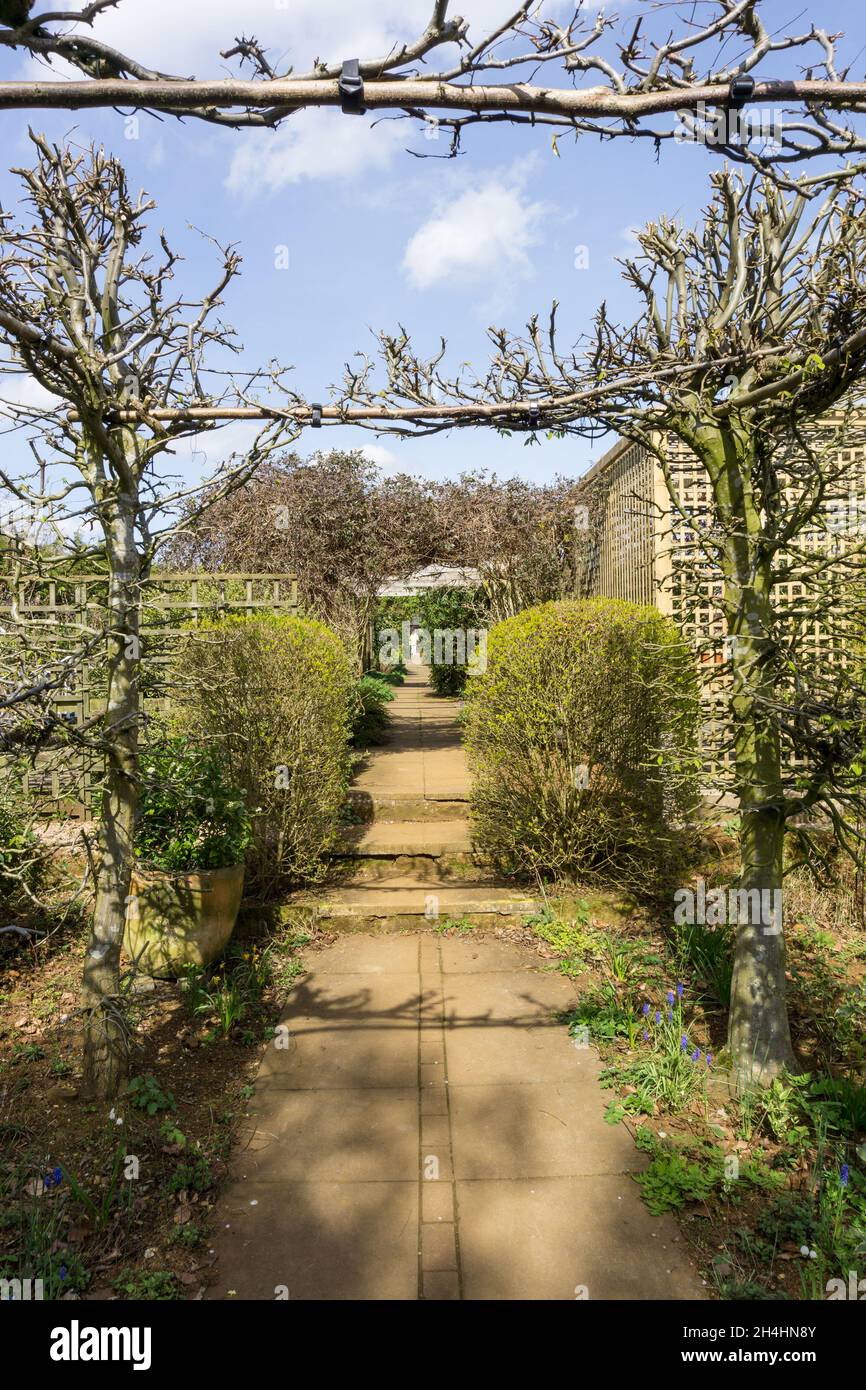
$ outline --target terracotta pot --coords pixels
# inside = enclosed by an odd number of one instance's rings
[[[124,944],[126,952],[141,972],[154,977],[175,978],[187,964],[206,966],[223,954],[232,934],[240,907],[244,877],[244,864],[221,869],[175,874],[137,868],[133,872],[126,920]]]

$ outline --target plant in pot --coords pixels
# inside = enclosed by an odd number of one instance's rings
[[[244,876],[244,857],[251,838],[250,816],[240,792],[227,782],[221,759],[213,750],[200,748],[186,738],[171,738],[153,747],[142,756],[140,765],[141,795],[135,842],[135,861],[126,920],[125,948],[138,970],[156,977],[176,977],[188,965],[207,966],[224,952],[233,931],[241,901]]]

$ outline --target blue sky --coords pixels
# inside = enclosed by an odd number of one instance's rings
[[[437,154],[444,145],[425,140],[409,123],[351,117],[332,111],[301,112],[277,132],[237,132],[140,116],[137,128],[116,112],[0,113],[0,204],[10,209],[18,193],[7,166],[29,161],[27,123],[50,134],[103,142],[124,160],[133,185],[145,187],[160,204],[154,220],[185,255],[191,284],[204,285],[208,256],[188,224],[240,245],[244,274],[229,291],[225,313],[244,344],[244,362],[253,365],[273,357],[294,364],[298,390],[320,400],[354,351],[374,347],[373,331],[405,325],[422,351],[448,337],[451,361],[484,364],[488,323],[520,329],[534,310],[545,316],[553,299],[559,299],[561,328],[567,340],[583,332],[602,298],[616,316],[626,316],[636,301],[621,284],[615,258],[630,250],[630,229],[663,211],[693,219],[707,198],[707,176],[717,160],[704,148],[668,143],[656,164],[650,143],[563,138],[556,158],[547,132],[503,126],[470,129],[459,160],[413,159],[404,147]],[[107,15],[95,32],[154,66],[204,77],[225,72],[218,54],[243,30],[304,71],[314,57],[371,56],[424,29],[432,0],[249,0],[241,6],[213,0],[123,0],[116,15]],[[480,466],[544,481],[558,472],[577,476],[604,447],[577,440],[543,442],[533,449],[486,431],[465,431],[404,443],[342,428],[302,436],[301,453],[323,446],[367,446],[384,467],[440,478]],[[766,16],[806,31],[813,20],[829,31],[845,31],[844,51],[851,60],[866,41],[864,8],[850,0],[782,4],[772,0]],[[461,0],[452,7],[469,18],[474,37],[514,9],[514,0]],[[234,427],[205,447],[208,464],[243,441]],[[31,71],[19,56],[0,59],[0,76],[13,77]],[[207,467],[202,454],[179,461],[189,477]],[[651,6],[632,2],[616,7],[626,17]],[[576,268],[575,247],[586,247],[588,268]],[[861,53],[850,75],[862,76],[866,61]]]

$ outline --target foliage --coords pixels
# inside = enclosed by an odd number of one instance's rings
[[[733,973],[733,956],[734,946],[732,934],[727,927],[697,923],[692,925],[682,924],[673,927],[675,954],[681,971],[693,972],[698,981],[704,982],[717,1002],[725,1009],[729,1008]]]
[[[644,1202],[653,1215],[660,1215],[667,1211],[678,1208],[690,1201],[704,1201],[720,1181],[720,1168],[697,1162],[672,1149],[656,1154],[647,1170],[634,1176],[641,1188]]]
[[[362,749],[383,742],[391,718],[386,707],[394,698],[392,685],[385,677],[371,671],[362,676],[354,686],[355,706],[352,721],[352,744],[357,748]]]
[[[287,616],[265,615],[201,622],[180,650],[177,659],[178,694],[172,719],[183,731],[220,750],[234,782],[241,787],[252,815],[252,841],[248,857],[247,890],[252,896],[269,897],[291,885],[315,880],[322,875],[326,856],[336,836],[348,778],[351,695],[349,664],[343,645],[329,628],[314,620]]]
[[[255,944],[232,942],[226,959],[217,967],[186,966],[182,980],[182,996],[187,1010],[193,1018],[212,1021],[219,1037],[238,1036],[241,1042],[251,1043],[257,1040],[258,1035],[253,1025],[261,1009],[264,992],[275,980],[274,959],[277,947],[261,949]],[[279,984],[286,984],[304,968],[294,959],[286,964],[279,973]]]
[[[166,558],[172,567],[291,573],[297,576],[299,597],[304,611],[321,619],[341,635],[360,671],[373,655],[365,650],[379,590],[390,577],[405,575],[436,558],[434,534],[426,485],[403,475],[383,478],[360,450],[316,452],[305,460],[291,453],[263,467],[228,498],[216,483],[209,493],[216,499],[199,524],[182,530]]]
[[[135,1076],[128,1082],[127,1093],[132,1105],[151,1116],[163,1110],[170,1111],[175,1109],[174,1095],[163,1091],[153,1074]]]
[[[429,669],[431,686],[440,696],[461,696],[464,692],[472,664],[466,659],[471,653],[466,637],[469,630],[486,629],[488,618],[488,603],[484,591],[479,588],[450,587],[426,589],[406,598],[380,600],[377,610],[377,633],[381,652],[383,635],[386,629],[400,629],[403,622],[416,623],[427,632],[431,647]],[[449,643],[443,641],[443,651],[437,654],[435,639],[437,633],[463,633],[464,659],[459,661],[459,648],[451,649]],[[408,657],[408,652],[402,651],[404,662]]]
[[[113,1287],[128,1299],[134,1301],[173,1301],[179,1297],[175,1273],[168,1271],[152,1271],[144,1272],[130,1269],[125,1271],[114,1280]]]
[[[694,664],[674,625],[653,610],[614,600],[599,599],[545,604],[493,627],[488,642],[488,672],[469,683],[467,742],[473,777],[473,813],[478,841],[505,872],[600,876],[644,889],[675,869],[685,824],[694,804],[697,703]]]
[[[173,873],[224,868],[242,863],[251,839],[251,820],[240,790],[226,780],[226,767],[219,750],[196,746],[189,738],[175,737],[153,747],[142,755],[140,763],[141,789],[135,844],[137,859],[144,865]]]
[[[36,836],[29,827],[27,809],[21,799],[10,795],[9,786],[3,786],[3,800],[0,804],[0,904],[7,910],[15,912],[22,910],[28,905],[31,895],[37,894],[45,876],[45,859]]]

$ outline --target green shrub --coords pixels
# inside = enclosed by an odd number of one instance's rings
[[[45,858],[38,840],[28,826],[26,805],[14,796],[10,796],[8,786],[3,786],[0,804],[0,902],[5,910],[13,912],[21,911],[33,906],[30,895],[37,895],[45,877]]]
[[[233,617],[202,622],[178,651],[172,720],[178,727],[220,749],[234,782],[241,788],[252,815],[252,843],[247,858],[247,894],[264,899],[295,884],[314,881],[322,875],[326,855],[336,837],[348,779],[352,680],[346,651],[334,632],[316,620],[264,614],[253,618]]]
[[[352,720],[352,743],[356,748],[363,749],[382,742],[391,719],[386,706],[395,698],[391,682],[377,673],[366,673],[355,684],[355,707]]]
[[[220,751],[197,747],[186,738],[175,738],[159,744],[142,754],[140,766],[141,790],[135,840],[135,854],[140,863],[169,872],[184,872],[223,868],[242,863],[251,838],[250,817],[239,789],[227,784]]]
[[[613,599],[545,603],[494,626],[489,635],[486,673],[468,682],[467,743],[473,777],[473,811],[477,840],[504,872],[583,877],[601,876],[638,890],[657,887],[663,875],[676,873],[676,861],[694,805],[697,774],[698,696],[693,658],[674,625],[654,610]]]

